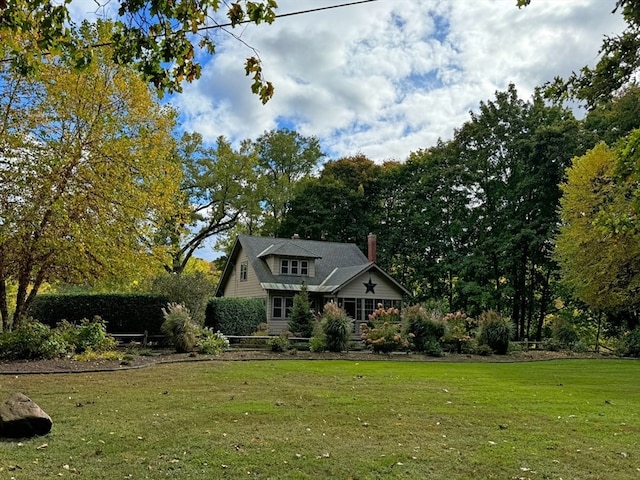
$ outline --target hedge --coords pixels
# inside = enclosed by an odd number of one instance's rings
[[[205,321],[205,326],[210,327],[215,331],[219,331],[226,335],[250,335],[258,330],[259,324],[267,322],[265,305],[263,299],[228,298],[221,297],[210,299],[207,305]]]
[[[107,322],[107,332],[112,333],[142,333],[146,330],[151,334],[161,334],[160,330],[163,320],[162,308],[167,305],[168,300],[164,295],[141,294],[43,294],[37,296],[28,311],[29,316],[47,325],[54,327],[62,320],[66,320],[72,323],[79,323],[83,318],[91,319],[95,316],[99,316]]]

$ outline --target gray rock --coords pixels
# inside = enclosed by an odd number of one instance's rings
[[[50,432],[53,423],[51,418],[34,402],[22,393],[16,393],[0,405],[0,437],[11,438],[21,438],[32,437],[36,435],[44,435]]]

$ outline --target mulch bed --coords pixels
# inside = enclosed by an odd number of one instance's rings
[[[392,354],[376,354],[366,351],[356,351],[340,353],[315,353],[302,351],[282,353],[273,353],[267,350],[248,350],[234,349],[217,356],[178,354],[167,351],[158,351],[150,355],[135,355],[124,360],[103,360],[81,361],[70,358],[42,360],[0,361],[0,375],[67,373],[79,373],[123,370],[141,368],[164,363],[215,361],[283,360],[333,360],[374,361],[384,360],[420,362],[492,362],[496,363],[551,360],[556,359],[603,358],[617,358],[610,355],[590,353],[554,352],[533,350],[501,356],[496,355],[486,356],[460,354],[447,354],[441,357],[433,357],[417,354],[396,353]]]

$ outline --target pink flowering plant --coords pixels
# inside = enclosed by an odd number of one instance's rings
[[[402,331],[400,313],[397,308],[392,307],[385,309],[380,303],[377,308],[373,313],[369,315],[369,320],[367,324],[361,324],[361,338],[367,347],[377,353],[389,353],[395,351],[407,350],[409,344]]]
[[[442,318],[447,326],[446,332],[443,338],[443,342],[449,351],[453,351],[457,353],[470,353],[473,349],[473,341],[476,334],[478,325],[476,321],[461,311],[453,313],[449,313]]]

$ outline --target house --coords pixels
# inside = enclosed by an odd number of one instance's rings
[[[367,322],[368,316],[381,304],[386,308],[392,306],[401,308],[403,297],[411,294],[375,263],[376,247],[376,235],[370,234],[368,238],[368,257],[355,244],[318,241],[300,239],[297,235],[289,239],[238,235],[216,290],[216,296],[252,298],[262,298],[265,303],[270,334],[278,334],[288,328],[288,316],[293,304],[293,297],[306,283],[312,309],[320,313],[327,302],[334,301],[345,310],[348,315],[354,319],[354,335],[360,331],[359,324]]]

